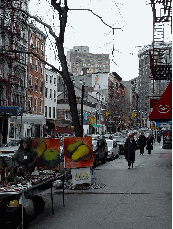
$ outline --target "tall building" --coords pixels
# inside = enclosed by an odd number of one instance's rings
[[[27,76],[27,54],[25,53],[28,49],[28,21],[27,16],[19,10],[22,9],[28,12],[28,1],[26,0],[13,1],[0,1],[0,59],[0,106],[4,108],[4,114],[6,108],[13,106],[17,107],[20,106],[25,113],[26,109],[26,98]],[[0,144],[6,143],[9,137],[12,138],[16,137],[17,132],[14,124],[15,122],[15,116],[6,116],[1,115],[0,120]]]
[[[110,72],[110,63],[109,54],[97,54],[89,53],[89,47],[85,46],[74,46],[71,50],[67,52],[67,60],[68,68],[69,72],[73,74],[75,76],[83,74],[83,68],[87,68],[90,73],[96,73],[100,72],[101,73],[106,72]]]
[[[143,126],[141,127],[149,127],[149,122],[148,117],[150,113],[150,98],[154,98],[159,99],[165,90],[168,84],[168,80],[156,80],[152,79],[152,77],[150,67],[150,55],[148,54],[152,53],[153,49],[152,45],[147,45],[142,48],[138,53],[139,63],[139,73],[138,82],[139,108],[139,114],[140,118],[142,121],[141,125]],[[164,64],[171,63],[172,61],[172,55],[171,57],[172,49],[172,44],[168,43],[162,43],[157,46],[158,51],[159,50],[159,46],[162,51],[164,46],[165,51],[163,56],[162,57],[162,63]]]

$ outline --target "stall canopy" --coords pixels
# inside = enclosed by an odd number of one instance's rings
[[[22,111],[21,107],[17,106],[10,106],[6,107],[0,107],[0,116],[21,116],[22,115]]]
[[[149,116],[149,120],[152,121],[157,121],[155,122],[164,121],[171,121],[172,119],[172,82],[170,82],[164,93],[163,92],[162,96],[155,106],[153,110]]]

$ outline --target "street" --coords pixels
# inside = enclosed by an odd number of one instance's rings
[[[139,155],[139,150],[136,151],[136,158],[133,169],[128,169],[127,163],[122,154],[120,158],[113,161],[108,161],[95,169],[93,177],[96,185],[89,189],[83,190],[65,190],[65,206],[63,206],[62,194],[59,189],[54,189],[54,216],[52,213],[50,195],[50,190],[42,194],[42,196],[46,202],[44,213],[38,216],[35,220],[31,221],[28,229],[48,229],[82,229],[112,229],[116,228],[129,229],[168,229],[172,228],[172,149],[162,149],[162,144],[155,143],[153,152],[149,156],[147,153],[146,148],[143,156]]]

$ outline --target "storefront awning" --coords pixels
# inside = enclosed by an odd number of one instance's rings
[[[46,124],[46,119],[44,115],[23,115],[22,118],[22,123],[35,124],[39,125],[43,125]],[[16,124],[21,124],[21,118],[17,117],[16,122]]]
[[[164,93],[163,92],[162,96],[155,106],[153,110],[149,116],[149,120],[152,121],[157,121],[155,122],[162,121],[171,121],[172,119],[172,82],[170,82]]]
[[[22,115],[22,111],[21,107],[17,106],[10,106],[6,107],[0,107],[0,116],[21,116]]]

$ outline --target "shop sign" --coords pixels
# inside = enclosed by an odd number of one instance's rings
[[[89,114],[83,114],[83,122],[85,123],[89,122]]]
[[[72,181],[73,185],[87,183],[91,184],[91,172],[90,168],[79,168],[77,169],[71,169],[72,179]]]
[[[90,119],[90,124],[95,124],[96,120],[96,119],[93,115]]]

